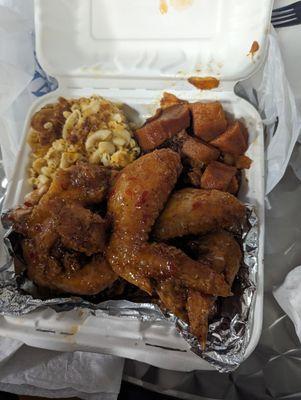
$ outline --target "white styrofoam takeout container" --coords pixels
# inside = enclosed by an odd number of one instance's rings
[[[26,142],[31,116],[45,104],[56,101],[59,96],[70,98],[98,94],[114,101],[123,102],[130,119],[142,121],[154,112],[163,90],[167,90],[182,98],[192,101],[221,101],[226,111],[245,122],[250,132],[250,146],[247,154],[253,159],[252,167],[246,174],[248,185],[242,188],[240,198],[255,205],[260,221],[258,280],[250,341],[244,358],[249,356],[257,345],[261,333],[263,301],[264,197],[264,172],[263,129],[261,119],[254,107],[233,93],[235,82],[251,75],[263,62],[266,51],[272,0],[181,0],[169,0],[167,13],[161,14],[158,1],[152,0],[92,0],[88,1],[72,0],[35,0],[36,43],[38,59],[46,71],[58,79],[60,89],[42,97],[31,107],[24,126],[23,139],[17,159],[15,170],[9,185],[4,208],[10,208],[22,202],[24,196],[29,190],[26,174],[30,149]],[[83,350],[111,354],[138,360],[163,368],[185,371],[196,369],[212,369],[209,364],[192,353],[173,325],[165,321],[151,323],[131,319],[105,315],[98,311],[95,316],[88,310],[76,310],[59,313],[47,308],[18,317],[4,316],[0,318],[0,335],[18,339],[32,346],[63,351]],[[187,83],[186,77],[197,76],[215,76],[221,80],[220,87],[212,91],[198,91]],[[254,40],[259,43],[259,49],[254,55],[248,54]]]

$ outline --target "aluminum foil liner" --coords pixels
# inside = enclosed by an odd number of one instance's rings
[[[259,234],[258,221],[254,208],[247,204],[249,226],[243,233],[243,242],[244,260],[232,288],[234,295],[230,297],[221,299],[221,304],[218,305],[218,318],[214,319],[209,326],[206,350],[202,352],[202,349],[196,338],[189,333],[188,326],[179,320],[176,323],[181,334],[190,345],[192,351],[203,358],[221,372],[230,372],[234,370],[242,363],[251,335],[253,320],[258,264],[258,236]]]
[[[228,298],[219,299],[217,304],[218,310],[217,317],[210,323],[206,348],[204,352],[196,338],[189,333],[188,325],[167,311],[161,311],[157,305],[146,301],[134,302],[126,300],[109,300],[96,303],[84,298],[75,296],[46,298],[37,297],[35,285],[21,275],[15,275],[12,255],[16,257],[15,246],[16,239],[10,227],[6,226],[7,230],[4,239],[8,253],[8,260],[0,269],[0,314],[18,316],[46,306],[54,308],[57,312],[71,310],[77,307],[86,308],[92,310],[100,310],[108,314],[121,317],[125,316],[146,321],[150,321],[166,319],[175,324],[182,337],[188,342],[193,352],[204,359],[221,372],[229,372],[235,370],[243,360],[245,352],[249,342],[252,328],[258,265],[258,220],[254,208],[247,204],[248,214],[248,225],[243,229],[242,244],[244,252],[244,261],[234,282],[232,290],[234,295]],[[5,220],[6,213],[2,213],[2,220]]]

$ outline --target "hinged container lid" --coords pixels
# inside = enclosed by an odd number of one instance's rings
[[[135,88],[134,80],[143,80],[144,87],[149,88],[151,80],[174,81],[191,76],[214,76],[223,81],[238,81],[251,75],[263,60],[267,45],[267,37],[273,0],[50,0],[36,0],[36,42],[38,59],[44,69],[61,81],[68,80],[82,82],[84,77],[105,79],[105,86],[110,87],[113,77],[124,80],[122,87]]]

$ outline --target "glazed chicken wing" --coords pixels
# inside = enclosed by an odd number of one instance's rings
[[[206,346],[206,342],[208,331],[208,319],[213,309],[216,298],[213,296],[204,294],[198,291],[190,289],[187,296],[187,309],[190,327],[190,331],[193,335],[197,337],[203,350]]]
[[[123,169],[116,181],[110,196],[108,204],[108,210],[113,218],[113,232],[109,246],[107,250],[107,256],[113,270],[120,276],[150,293],[152,292],[152,286],[148,277],[146,277],[145,270],[151,266],[144,265],[145,261],[140,259],[138,253],[138,248],[141,252],[141,246],[147,242],[149,233],[165,202],[174,186],[181,171],[180,157],[174,152],[164,148],[163,150],[155,151],[138,159]]]
[[[245,221],[246,214],[246,210],[243,204],[235,197],[228,193],[217,190],[206,190],[187,188],[174,193],[170,198],[166,206],[158,219],[154,228],[154,235],[157,240],[165,240],[190,234],[199,235],[222,228],[234,232],[240,232],[241,228]]]
[[[38,203],[27,213],[20,208],[17,212],[10,214],[13,221],[15,230],[25,235],[31,236],[36,234],[36,225],[53,215],[57,215],[66,204],[75,203],[79,204],[83,206],[100,203],[105,197],[108,191],[111,177],[111,172],[106,168],[91,164],[85,163],[78,163],[65,170],[58,170],[47,192],[41,198]]]
[[[188,321],[186,306],[187,297],[185,288],[181,284],[181,282],[174,279],[175,278],[171,278],[166,280],[159,283],[156,289],[161,302],[164,306],[167,309],[179,318],[180,318],[184,321]]]
[[[230,294],[229,287],[220,275],[210,271],[208,267],[191,259],[179,250],[162,244],[148,244],[148,237],[152,227],[176,182],[181,169],[180,158],[178,154],[168,149],[161,149],[144,156],[132,163],[122,171],[117,180],[109,200],[108,209],[113,219],[113,231],[107,252],[107,258],[113,270],[120,276],[151,294],[158,283],[171,277],[181,280],[183,285],[219,295],[226,296]]]
[[[191,333],[197,337],[203,349],[205,348],[208,329],[208,320],[215,310],[216,296],[207,294],[199,290],[184,288],[180,280],[176,280],[171,278],[159,284],[157,291],[162,304],[175,315],[185,321],[189,321],[190,329]],[[240,247],[232,235],[225,231],[218,231],[204,236],[190,242],[189,247],[200,263],[204,264],[207,263],[211,270],[223,276],[231,287],[234,279],[239,269],[242,258],[242,253]]]
[[[191,247],[194,253],[198,254],[198,259],[203,262],[206,260],[210,263],[212,270],[223,275],[230,286],[231,287],[235,277],[240,267],[242,257],[242,253],[239,245],[231,234],[225,231],[219,231],[207,235],[191,243]],[[187,309],[191,333],[198,337],[203,348],[205,347],[208,329],[208,320],[214,308],[216,297],[202,293],[202,292],[189,289],[187,299]]]
[[[207,260],[210,264],[212,269],[217,272],[224,274],[226,280],[230,286],[232,286],[234,279],[238,272],[242,258],[242,252],[240,247],[233,235],[228,232],[222,230],[208,234],[194,241],[193,244],[198,255],[198,260]]]
[[[100,255],[95,255],[86,259],[81,263],[81,255],[78,253],[70,254],[64,250],[58,259],[51,252],[51,246],[46,247],[41,240],[44,238],[38,237],[34,239],[26,239],[22,242],[23,256],[27,266],[28,277],[41,287],[46,287],[64,292],[82,295],[91,295],[96,294],[113,284],[117,277],[110,267],[106,260]],[[58,237],[53,235],[54,245]]]
[[[25,236],[22,242],[23,256],[27,266],[28,276],[38,285],[71,293],[84,295],[95,294],[112,284],[117,278],[102,255],[105,245],[107,222],[101,217],[84,207],[99,202],[104,199],[108,188],[110,173],[102,167],[82,163],[73,166],[66,170],[59,170],[54,178],[49,190],[42,197],[37,205],[26,210],[21,209],[17,212],[12,213],[14,230]]]
[[[73,250],[81,252],[89,256],[103,251],[105,246],[106,230],[107,223],[103,218],[80,205],[72,203],[63,207],[58,214],[56,229],[64,246]]]
[[[182,251],[172,246],[168,246],[162,243],[153,243],[151,244],[144,244],[139,251],[135,260],[136,265],[139,265],[144,275],[157,281],[161,281],[170,277],[174,278],[181,281],[183,287],[194,288],[203,292],[219,296],[227,296],[231,295],[229,286],[225,281],[224,277],[214,271],[207,262],[197,261],[193,260]]]

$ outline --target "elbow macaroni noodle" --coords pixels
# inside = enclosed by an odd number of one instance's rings
[[[41,132],[31,128],[29,134],[28,141],[33,151],[31,167],[29,171],[29,182],[35,189],[50,184],[55,173],[58,168],[66,169],[80,160],[118,169],[122,168],[136,159],[140,153],[140,149],[133,137],[133,133],[122,109],[117,105],[99,96],[69,100],[70,110],[64,110],[60,116],[63,122],[59,137],[46,145],[41,144]],[[53,124],[46,121],[41,129],[44,131],[52,128]],[[43,113],[42,109],[37,113]]]

